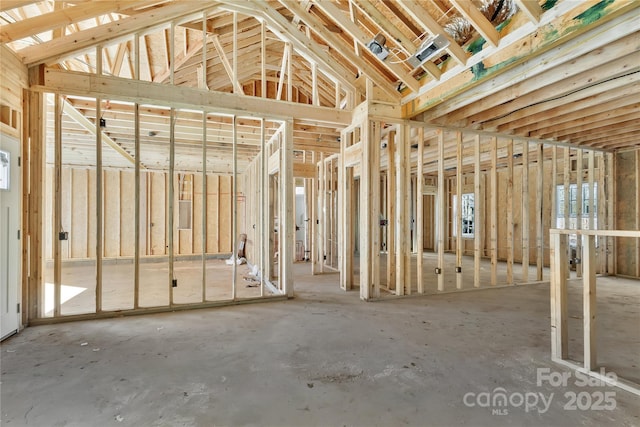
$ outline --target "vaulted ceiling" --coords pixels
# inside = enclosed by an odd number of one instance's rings
[[[203,0],[53,1],[3,0],[0,6],[0,42],[8,45],[27,66],[39,65],[82,73],[95,73],[100,64],[104,75],[208,90],[348,110],[364,100],[368,78],[387,102],[399,105],[399,118],[419,120],[448,127],[473,129],[610,150],[639,146],[640,123],[639,92],[640,62],[640,2],[623,0],[539,0]],[[337,152],[340,125],[309,121],[295,121],[297,150]],[[80,145],[92,132],[72,115],[76,112],[96,124],[96,105],[90,99],[68,96],[65,106],[70,139],[75,134]],[[114,126],[110,137],[128,151],[129,138],[117,131],[131,119],[131,104],[113,101],[103,111],[103,117]],[[149,106],[150,113],[142,116],[144,131],[157,141],[168,119],[160,107]],[[259,120],[245,119],[241,130],[246,136],[245,158],[249,159],[258,151]],[[411,58],[437,34],[448,45],[416,67]],[[220,145],[228,144],[229,119],[213,115],[207,120]],[[178,113],[178,137],[190,142],[197,139],[187,131],[193,113]],[[374,54],[368,45],[376,37],[389,56]],[[267,127],[270,136],[279,125],[275,122]],[[96,46],[102,46],[102,58],[96,58]]]

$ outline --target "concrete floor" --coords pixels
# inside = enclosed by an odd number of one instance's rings
[[[572,376],[564,387],[537,383],[537,369],[546,368],[561,373],[569,370],[550,363],[549,286],[542,284],[427,297],[405,298],[368,303],[360,301],[357,292],[339,292],[337,274],[310,277],[307,264],[296,264],[296,298],[288,301],[32,327],[2,343],[1,415],[4,426],[174,426],[253,425],[282,426],[330,425],[539,426],[640,426],[640,398],[617,388],[592,386],[580,387]],[[600,361],[614,371],[640,383],[640,285],[638,281],[602,278],[598,283]],[[571,393],[582,393],[590,400],[603,392],[614,392],[615,410],[569,409]],[[500,387],[515,402],[492,413],[492,408],[464,405],[478,402],[481,392],[494,393]],[[571,355],[577,359],[581,320],[570,317]],[[570,316],[579,317],[581,303],[578,283],[570,283]],[[517,398],[534,394],[552,400],[547,410],[541,400],[527,412]]]
[[[95,313],[95,260],[91,261],[67,262],[62,264],[61,279],[61,315],[67,315]],[[134,309],[134,263],[129,259],[109,260],[103,264],[102,310],[111,311]],[[159,307],[169,305],[169,264],[167,258],[150,259],[140,263],[140,286],[139,295],[141,307]],[[174,275],[179,285],[173,289],[174,302],[178,304],[201,303],[203,298],[202,260],[177,260],[174,264]],[[209,259],[206,263],[206,301],[232,300],[232,265],[227,265],[224,259]],[[252,271],[246,263],[237,267],[237,298],[256,298],[260,296],[259,282],[249,280]],[[49,263],[45,271],[45,286],[44,317],[53,317],[53,285],[54,277],[53,264]],[[273,295],[266,287],[264,295]]]

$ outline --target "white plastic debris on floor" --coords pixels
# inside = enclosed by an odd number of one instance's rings
[[[235,258],[235,262],[239,265],[244,264],[246,264],[247,261],[245,257],[241,257],[236,259],[236,256],[234,255],[233,254],[230,258],[225,261],[227,265],[233,265]]]

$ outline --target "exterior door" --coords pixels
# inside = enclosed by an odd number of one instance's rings
[[[18,140],[0,133],[0,286],[1,290],[0,301],[0,338],[5,338],[18,331],[18,292],[21,276],[20,245],[21,185],[19,160],[20,146]]]

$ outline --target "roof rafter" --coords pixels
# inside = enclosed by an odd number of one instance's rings
[[[42,14],[31,18],[0,26],[0,43],[6,43],[75,23],[109,13],[117,13],[125,10],[157,4],[157,0],[147,0],[137,1],[123,0],[121,1],[112,1],[90,2],[83,4],[55,10],[51,12]]]
[[[423,9],[420,6],[415,0],[404,0],[398,3],[406,13],[424,28],[425,28],[433,35],[443,35],[448,39],[449,45],[446,50],[451,56],[455,58],[458,63],[465,66],[467,59],[467,53],[459,46],[436,20]]]
[[[323,48],[314,41],[298,30],[296,26],[274,9],[264,2],[258,2],[248,5],[244,5],[233,0],[221,0],[225,8],[254,16],[259,12],[260,16],[265,19],[271,32],[283,41],[290,42],[296,51],[309,62],[316,62],[321,70],[334,81],[338,81],[349,90],[353,91],[362,87],[363,83],[355,78],[356,77],[342,65],[337,63]]]
[[[537,0],[515,0],[518,7],[522,12],[526,14],[529,19],[533,22],[537,24],[540,20],[541,14],[542,16],[543,11]]]
[[[17,53],[24,63],[30,66],[58,61],[67,57],[92,49],[96,44],[105,43],[114,43],[127,38],[132,34],[149,30],[165,24],[170,21],[174,21],[191,17],[200,17],[203,10],[210,9],[217,5],[212,0],[203,0],[201,1],[187,1],[176,3],[116,21],[111,23],[98,26],[40,44],[21,49]]]
[[[314,4],[333,20],[362,46],[366,47],[371,38],[365,34],[357,25],[345,16],[335,4],[325,1],[315,0]],[[403,83],[414,91],[419,91],[420,83],[412,76],[399,64],[379,60],[376,55],[376,59],[388,70],[400,79]]]
[[[343,56],[348,59],[375,83],[379,87],[389,94],[396,98],[399,98],[399,93],[385,79],[381,79],[378,71],[372,66],[349,50],[344,47],[344,43],[335,36],[325,31],[325,28],[318,18],[306,12],[306,10],[295,3],[284,0],[279,0],[282,4],[286,6],[312,30],[321,37],[334,49]]]
[[[474,4],[467,0],[450,0],[454,6],[473,26],[492,46],[497,47],[500,41],[500,35],[493,25],[480,11]]]

